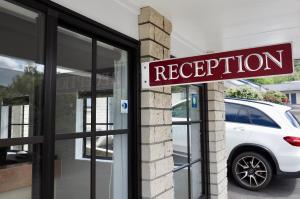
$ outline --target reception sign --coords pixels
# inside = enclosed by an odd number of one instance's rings
[[[156,61],[144,63],[142,65],[142,86],[145,88],[155,86],[191,84],[195,84],[214,81],[220,81],[233,79],[250,78],[279,75],[284,75],[293,73],[293,68],[292,48],[291,43],[286,43],[284,44],[280,44],[268,46],[245,49],[225,52],[216,53],[190,57]]]

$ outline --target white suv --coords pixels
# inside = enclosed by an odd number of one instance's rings
[[[262,101],[234,99],[225,99],[226,121],[226,148],[228,156],[228,168],[237,184],[244,188],[254,191],[259,190],[267,186],[274,175],[285,177],[290,177],[295,178],[300,177],[300,124],[290,111],[290,107]]]

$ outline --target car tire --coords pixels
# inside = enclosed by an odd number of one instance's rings
[[[241,187],[251,191],[257,191],[265,188],[270,182],[273,176],[272,165],[271,167],[270,161],[269,161],[263,156],[255,152],[243,152],[234,158],[231,168],[232,175],[236,183]]]

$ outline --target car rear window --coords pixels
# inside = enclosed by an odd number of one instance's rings
[[[295,116],[289,111],[286,111],[285,114],[286,117],[294,127],[299,128],[300,128],[300,126],[299,122]]]
[[[230,103],[225,103],[225,117],[226,121],[230,122],[234,122],[241,123],[257,125],[275,128],[280,128],[280,126],[268,116],[264,113],[258,109],[243,105]]]

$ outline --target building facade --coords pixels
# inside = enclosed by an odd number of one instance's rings
[[[288,103],[287,105],[291,106],[293,112],[298,119],[300,119],[300,81],[293,81],[289,82],[285,82],[280,84],[276,84],[264,85],[265,88],[271,90],[279,91],[285,93],[288,99]]]
[[[150,6],[134,9],[130,6],[118,1],[92,1],[83,5],[82,1],[57,0],[53,1],[43,0],[5,0],[0,2],[0,98],[1,102],[0,113],[1,128],[0,139],[0,198],[41,199],[85,198],[98,199],[161,199],[206,198],[223,199],[227,198],[227,174],[225,146],[224,99],[224,83],[212,83],[196,85],[158,87],[149,89],[141,88],[141,62],[165,59],[190,53],[194,50],[173,35],[172,20],[167,18]]]

